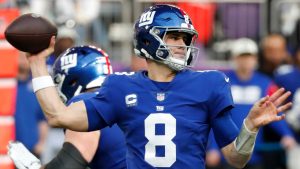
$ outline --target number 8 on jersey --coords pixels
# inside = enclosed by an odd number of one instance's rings
[[[145,146],[145,161],[146,161],[150,164],[155,167],[170,167],[175,163],[176,159],[176,146],[172,140],[176,135],[176,120],[171,114],[159,113],[153,113],[155,114],[150,114],[145,120],[144,122],[145,126],[145,136],[148,140],[148,142]],[[165,154],[164,157],[160,157],[156,156],[156,146],[163,146],[165,150]],[[156,126],[159,125],[163,125],[164,127],[164,131],[165,131],[163,135],[157,135],[156,132]]]

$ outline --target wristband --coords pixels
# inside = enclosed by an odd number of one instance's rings
[[[51,77],[52,76],[39,76],[41,77],[37,77],[32,79],[33,91],[36,92],[39,90],[50,87],[54,87],[55,85]]]
[[[247,127],[245,123],[245,119],[244,118],[243,124],[241,128],[241,130],[238,136],[235,140],[234,142],[234,146],[238,153],[245,155],[248,155],[252,153],[254,148],[255,143],[257,134],[259,132],[251,132]]]

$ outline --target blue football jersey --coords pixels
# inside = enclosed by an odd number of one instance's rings
[[[232,93],[235,106],[235,108],[231,110],[233,115],[232,117],[238,127],[242,126],[243,120],[248,114],[250,110],[256,101],[257,101],[261,98],[269,94],[270,94],[270,90],[272,90],[275,86],[275,85],[270,78],[258,72],[254,72],[251,78],[247,80],[240,80],[235,71],[228,71],[230,72],[226,72],[226,74],[230,79]]]
[[[232,118],[238,127],[242,126],[243,121],[247,116],[254,103],[261,98],[267,96],[265,95],[270,95],[275,92],[278,88],[271,79],[267,76],[259,72],[255,71],[250,79],[244,80],[239,79],[237,75],[234,71],[231,71],[226,74],[230,79],[232,87],[232,91],[233,99],[236,107],[232,110]],[[260,130],[257,136],[255,144],[254,151],[251,158],[249,162],[251,164],[255,164],[259,162],[262,162],[263,158],[261,152],[265,147],[265,142],[263,137],[264,133],[264,130]],[[271,123],[267,125],[270,129],[280,136],[293,136],[292,132],[285,120],[280,121]]]
[[[300,99],[300,69],[296,67],[290,66],[281,66],[276,72],[274,78],[275,82],[280,86],[284,87],[287,90],[291,91],[291,95],[288,99],[287,101],[293,101],[294,104],[298,96]],[[297,105],[299,103],[298,101]]]
[[[237,125],[238,127],[242,127],[243,121],[247,116],[254,103],[264,96],[272,94],[277,87],[270,78],[265,75],[258,72],[254,72],[251,78],[247,80],[240,80],[235,71],[230,71],[225,74],[230,78],[230,80],[233,98],[235,106],[231,111],[233,120]],[[257,136],[255,144],[255,148],[253,153],[249,162],[251,164],[257,164],[258,162],[262,162],[262,155],[259,151],[263,148],[264,144],[263,135],[263,130],[260,130]],[[278,122],[274,122],[268,125],[269,127],[281,136],[293,135],[286,122],[283,120]],[[209,149],[214,149],[218,147],[212,137],[209,147]]]
[[[286,65],[288,66],[283,66],[278,69],[276,73],[274,78],[276,83],[280,86],[285,88],[286,90],[291,91],[291,95],[290,96],[287,100],[293,102],[293,106],[292,107],[289,111],[291,111],[287,113],[294,113],[299,114],[296,112],[299,112],[300,98],[300,71],[299,67],[291,66],[290,66]],[[300,123],[300,119],[299,116],[293,117],[293,116],[291,117],[295,118],[295,122],[293,123]],[[300,137],[299,132],[294,133],[297,137],[298,142],[300,142]]]
[[[97,96],[84,101],[88,111],[89,123],[89,129],[96,129],[98,125],[90,120],[100,115],[108,125],[118,124],[125,135],[127,146],[127,165],[128,169],[169,168],[181,169],[185,168],[194,169],[205,169],[205,153],[209,132],[215,117],[224,110],[231,109],[233,105],[230,89],[229,80],[224,74],[217,71],[209,71],[195,72],[190,70],[186,70],[178,73],[172,81],[166,85],[157,85],[146,76],[147,72],[145,71],[130,75],[112,75],[107,77]]]
[[[125,138],[123,133],[117,125],[113,125],[112,127],[108,127],[101,129],[101,134],[98,148],[94,157],[90,163],[89,165],[91,169],[125,169],[126,167],[126,147]],[[89,92],[87,93],[83,93],[79,95],[74,97],[68,101],[68,104],[82,100],[88,99],[95,96],[97,94],[95,93]]]

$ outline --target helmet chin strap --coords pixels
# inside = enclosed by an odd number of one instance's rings
[[[66,76],[63,74],[58,74],[57,78],[58,78],[56,82],[54,83],[56,83],[56,87],[59,95],[62,101],[65,103],[67,102],[67,98],[61,91],[64,80]]]
[[[67,102],[67,97],[62,93],[60,89],[57,89],[59,95],[62,101],[65,103]]]
[[[188,49],[186,55],[185,53],[184,59],[179,59],[174,56],[171,52],[170,48],[169,48],[170,46],[169,45],[165,45],[167,52],[168,50],[169,56],[167,58],[162,60],[164,64],[165,64],[172,69],[176,71],[180,71],[184,69],[187,65],[185,64],[188,57],[187,57],[190,53],[190,49]],[[186,45],[185,48],[187,48]]]
[[[186,67],[182,64],[184,64],[184,61],[182,60],[180,60],[172,57],[167,60],[163,60],[163,64],[167,65],[167,66],[173,70],[178,71],[180,71],[184,69]]]

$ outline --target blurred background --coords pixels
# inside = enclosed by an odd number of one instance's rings
[[[253,41],[258,49],[253,54],[257,55],[257,64],[254,68],[276,83],[275,75],[277,71],[288,73],[290,67],[299,67],[298,52],[300,45],[300,0],[24,0],[23,0],[0,0],[0,169],[9,169],[14,168],[6,153],[6,146],[9,140],[18,140],[23,142],[28,148],[45,162],[49,161],[57,152],[63,141],[63,132],[59,129],[52,129],[48,127],[32,91],[30,73],[25,54],[16,50],[5,41],[4,30],[13,19],[25,13],[37,13],[49,19],[58,27],[58,33],[55,51],[49,59],[48,64],[51,71],[51,65],[57,56],[70,46],[91,44],[104,49],[111,58],[114,71],[135,71],[145,68],[145,62],[141,59],[134,57],[132,41],[133,34],[132,29],[134,22],[147,6],[159,3],[165,3],[177,5],[188,13],[199,34],[195,45],[200,48],[199,59],[194,69],[200,70],[207,69],[215,69],[226,71],[235,69],[236,65],[232,60],[232,50],[242,48],[234,43],[241,38],[247,38]],[[298,164],[289,161],[295,156],[282,139],[282,135],[266,128],[264,133],[264,142],[260,144],[258,148],[262,155],[264,168],[273,169],[300,168]],[[299,140],[299,128],[287,121],[288,126],[292,132],[292,137]],[[220,160],[214,160],[209,167],[220,167]],[[295,99],[299,85],[292,92]],[[300,77],[296,75],[291,83],[297,82]],[[253,53],[245,49],[245,53]],[[294,123],[300,123],[300,119]],[[295,101],[294,97],[289,100]],[[300,109],[295,111],[300,113]]]

